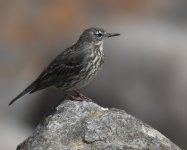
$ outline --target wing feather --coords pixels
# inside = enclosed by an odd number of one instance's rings
[[[36,87],[30,93],[52,86],[59,84],[59,82],[63,82],[67,81],[67,79],[72,77],[73,76],[78,75],[83,67],[84,64],[85,54],[81,51],[76,52],[76,53],[72,51],[67,51],[65,52],[60,54],[56,59],[52,61],[48,67],[42,72],[35,82],[36,83]]]

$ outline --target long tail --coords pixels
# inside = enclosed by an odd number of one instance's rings
[[[33,83],[30,85],[23,91],[11,101],[10,100],[9,106],[12,104],[21,97],[35,89],[35,83]]]

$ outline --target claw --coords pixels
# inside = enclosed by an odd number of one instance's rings
[[[73,93],[74,91],[75,95],[69,94],[71,93],[66,93],[65,96],[66,97],[70,99],[70,100],[79,101],[84,101],[93,102],[93,100],[92,100],[81,93],[77,91],[74,90]]]

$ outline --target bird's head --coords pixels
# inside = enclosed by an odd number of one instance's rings
[[[92,28],[89,28],[84,31],[80,37],[80,40],[86,42],[92,42],[96,44],[103,43],[104,40],[109,38],[112,37],[121,35],[118,33],[108,33],[103,29],[96,27]]]

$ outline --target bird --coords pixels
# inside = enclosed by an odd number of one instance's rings
[[[30,94],[40,90],[48,88],[53,87],[60,89],[65,92],[74,92],[77,96],[70,94],[71,98],[75,100],[79,100],[86,99],[86,96],[77,91],[82,88],[89,84],[96,76],[104,62],[104,57],[103,42],[107,39],[111,37],[118,36],[121,34],[117,33],[107,33],[104,29],[97,27],[92,27],[83,31],[76,43],[62,51],[41,73],[31,84],[11,101],[10,101],[9,105],[13,104],[17,100],[26,94]]]

